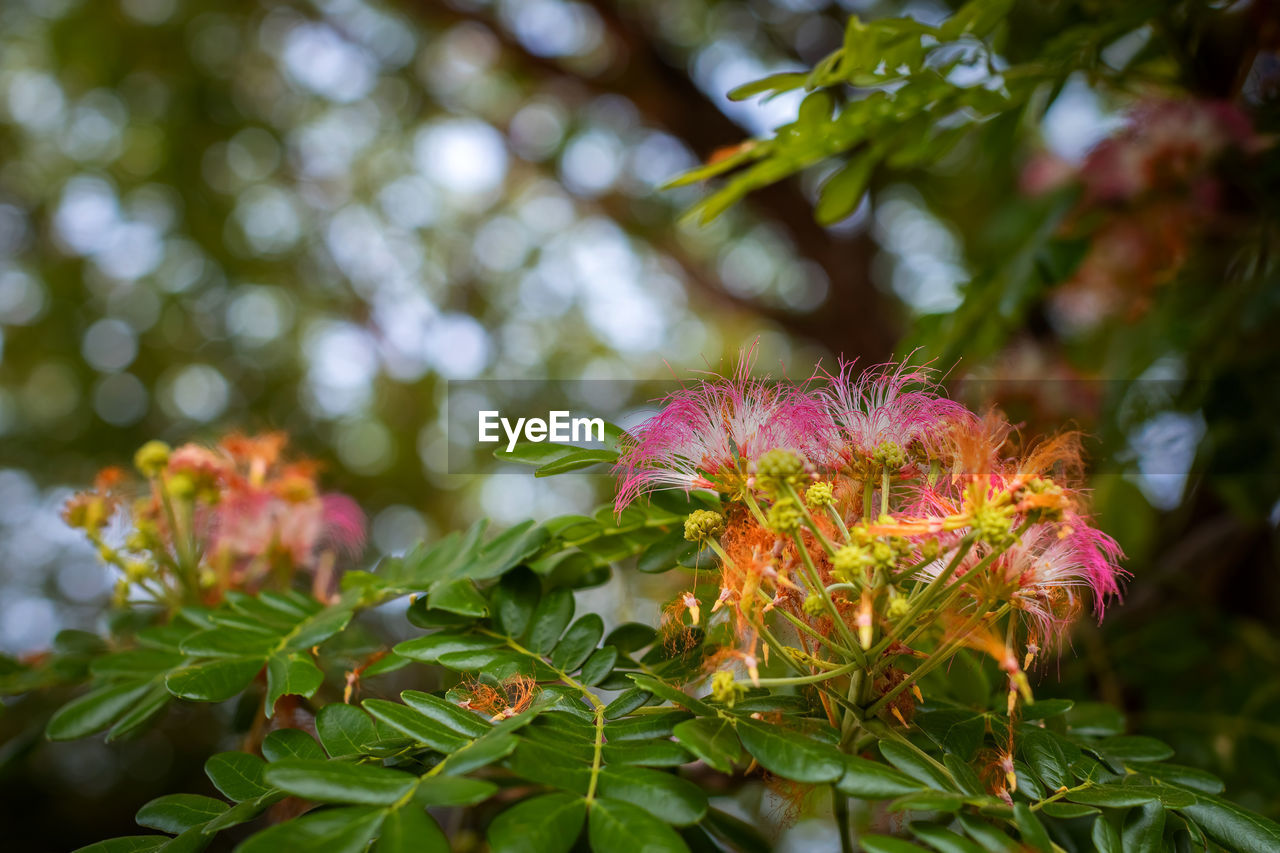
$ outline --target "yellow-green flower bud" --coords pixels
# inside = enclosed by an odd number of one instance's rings
[[[191,476],[185,473],[177,473],[167,479],[167,486],[171,494],[178,499],[184,499],[189,498],[195,493],[195,483]]]
[[[687,541],[698,542],[721,535],[725,529],[725,521],[723,516],[717,512],[706,510],[696,510],[687,517],[684,527],[684,536]]]
[[[907,462],[907,456],[903,448],[895,442],[887,441],[877,447],[873,453],[873,460],[878,464],[895,472]]]
[[[899,596],[895,596],[890,601],[886,610],[888,618],[892,621],[896,621],[906,614],[909,609],[909,604],[906,598]]]
[[[1007,547],[1015,543],[1016,539],[1011,528],[1010,512],[1008,508],[999,508],[985,503],[972,513],[972,524],[978,538],[998,548]]]
[[[732,708],[738,698],[745,694],[745,687],[737,683],[732,673],[728,671],[721,670],[716,672],[712,677],[711,690],[713,698]]]
[[[127,580],[121,579],[116,582],[113,592],[112,599],[112,604],[117,607],[123,607],[127,602],[130,586]]]
[[[202,589],[208,589],[213,587],[217,582],[217,575],[212,569],[206,568],[200,571],[198,577],[198,583]]]
[[[146,562],[140,561],[130,561],[125,564],[124,569],[126,577],[129,581],[135,583],[147,578],[152,574],[152,569]]]
[[[823,612],[825,604],[820,594],[815,592],[808,595],[803,603],[803,610],[806,615],[813,617],[820,616]]]
[[[850,545],[844,545],[837,549],[831,558],[831,563],[834,570],[847,576],[851,575],[864,565],[866,557],[864,550],[856,546]]]
[[[167,465],[170,454],[170,448],[168,444],[158,440],[152,440],[143,445],[136,453],[134,459],[135,466],[140,473],[149,478],[153,478],[159,475]]]
[[[784,486],[789,485],[793,488],[799,488],[806,479],[803,461],[792,452],[780,449],[775,449],[762,454],[756,462],[756,482],[758,487],[767,494],[776,495],[784,491]]]
[[[803,519],[803,514],[796,502],[790,498],[783,498],[774,502],[767,513],[766,520],[772,530],[782,533],[789,533],[799,528]]]
[[[810,507],[817,508],[832,506],[835,502],[834,489],[831,483],[827,482],[818,482],[809,487],[805,494],[805,498],[806,502]]]

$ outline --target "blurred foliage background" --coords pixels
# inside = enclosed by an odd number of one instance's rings
[[[1280,22],[1273,2],[988,2],[991,52],[976,39],[925,69],[978,94],[1011,68],[1054,65],[1016,106],[962,118],[963,134],[933,134],[949,116],[921,128],[921,152],[872,169],[836,216],[814,214],[848,152],[839,146],[793,177],[769,180],[706,226],[679,219],[710,190],[700,183],[659,191],[670,177],[796,120],[805,92],[731,102],[730,89],[774,72],[808,70],[844,42],[848,15],[942,23],[955,11],[947,3],[803,0],[529,0],[214,2],[203,0],[7,0],[0,15],[0,653],[23,657],[47,648],[59,628],[97,628],[113,580],[56,515],[68,492],[154,436],[178,443],[240,430],[283,429],[371,514],[369,562],[487,514],[500,522],[584,510],[609,496],[607,477],[491,478],[450,473],[445,397],[448,379],[657,380],[720,361],[758,337],[758,367],[799,376],[841,354],[867,364],[909,352],[942,368],[975,403],[1000,403],[1031,435],[1072,419],[1091,436],[1096,511],[1129,552],[1130,593],[1100,629],[1086,623],[1040,681],[1044,694],[1100,697],[1125,707],[1134,727],[1173,743],[1181,759],[1223,774],[1235,799],[1270,816],[1280,815],[1280,432],[1276,202]],[[38,824],[51,850],[128,832],[136,805],[165,790],[201,790],[200,760],[217,747],[193,710],[129,744],[41,744],[38,710],[19,701],[0,718],[0,799],[5,824]],[[1146,158],[1188,158],[1198,168],[1116,195],[1105,174],[1145,174]],[[780,849],[805,843],[804,821],[780,838]],[[591,595],[624,596],[624,578]]]

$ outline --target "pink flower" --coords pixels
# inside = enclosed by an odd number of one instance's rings
[[[841,436],[854,453],[871,454],[883,444],[891,442],[906,450],[916,441],[931,450],[951,423],[977,421],[964,406],[936,394],[932,371],[923,367],[910,367],[905,363],[888,363],[872,367],[858,375],[854,376],[854,362],[842,362],[839,376],[831,376],[831,385],[824,395]]]
[[[771,449],[788,450],[818,466],[831,462],[835,429],[821,397],[800,388],[749,377],[750,359],[745,353],[733,377],[715,376],[669,395],[661,412],[638,427],[624,447],[615,471],[621,476],[615,506],[619,512],[643,493],[667,486],[679,487],[687,491],[696,488],[711,489],[732,484],[734,478],[745,478],[749,464]]]
[[[1040,647],[1060,641],[1069,626],[1090,600],[1097,619],[1102,620],[1107,602],[1120,594],[1120,581],[1128,574],[1118,565],[1124,554],[1114,539],[1090,525],[1080,516],[1069,513],[1065,522],[1032,526],[1021,539],[984,571],[996,586],[1009,592],[1011,602],[1031,626],[1031,642]],[[951,583],[963,581],[989,551],[981,546],[973,549],[952,578]],[[950,561],[950,556],[944,556],[919,572],[924,581],[936,578]],[[970,578],[964,582],[980,586],[985,580]]]

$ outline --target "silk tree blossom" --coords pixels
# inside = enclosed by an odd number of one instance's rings
[[[842,362],[839,374],[830,377],[830,383],[823,395],[842,438],[854,454],[870,456],[886,445],[895,445],[905,451],[917,442],[927,449],[932,449],[952,424],[971,424],[975,417],[961,405],[937,394],[932,370],[922,367],[913,367],[905,363],[888,363],[872,367],[857,376],[854,372],[855,362]]]
[[[1063,522],[1037,524],[1030,527],[1018,541],[1001,554],[984,571],[988,577],[976,579],[968,575],[981,564],[989,549],[983,548],[970,553],[949,582],[970,584],[978,595],[994,590],[1022,614],[1029,627],[1028,648],[1035,652],[1060,642],[1074,619],[1090,602],[1099,621],[1103,618],[1107,602],[1120,594],[1120,581],[1127,573],[1118,565],[1124,554],[1114,539],[1091,525],[1082,517],[1069,513]],[[930,581],[941,575],[950,558],[945,556],[920,570],[920,579]]]
[[[835,429],[821,397],[802,388],[749,377],[750,360],[744,357],[733,377],[715,377],[667,396],[661,412],[638,427],[632,439],[625,443],[616,470],[620,480],[615,506],[619,512],[641,495],[659,488],[711,489],[729,493],[744,484],[754,462],[763,454],[776,449],[788,450],[818,466],[833,461]]]
[[[287,437],[278,432],[255,436],[230,435],[214,447],[190,444],[172,450],[158,441],[141,448],[134,462],[148,480],[146,495],[134,501],[131,516],[133,529],[121,550],[102,542],[103,520],[123,501],[122,476],[100,477],[95,491],[76,496],[67,506],[66,520],[85,530],[107,561],[121,569],[124,576],[118,594],[127,595],[134,586],[171,605],[180,600],[214,603],[230,590],[253,591],[269,586],[287,585],[297,571],[311,574],[314,595],[323,599],[333,591],[337,558],[357,555],[364,542],[365,517],[354,501],[344,495],[320,493],[315,462],[286,457]]]

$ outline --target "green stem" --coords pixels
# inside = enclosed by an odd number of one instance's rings
[[[739,683],[762,687],[775,687],[813,684],[842,676],[860,669],[860,664],[854,662],[825,672],[792,677],[760,678],[758,682],[740,681]]]
[[[841,853],[853,853],[854,849],[851,834],[849,810],[847,797],[838,790],[836,786],[832,784],[833,810],[834,818],[837,824],[840,837]]]
[[[888,515],[891,489],[891,472],[886,464],[881,471],[881,515]]]
[[[811,587],[819,594],[843,641],[860,664],[865,665],[867,660],[857,640],[836,607],[811,559],[798,531],[793,531],[792,536],[798,550]]]
[[[958,550],[945,569],[920,592],[912,597],[912,604],[882,641],[871,649],[872,658],[881,654],[911,627],[928,606],[936,590],[946,585],[974,544],[975,535],[971,533],[962,539]]]
[[[875,715],[896,697],[921,678],[947,661],[962,647],[969,632],[986,618],[997,619],[1009,610],[1009,605],[1005,604],[993,614],[980,610],[958,630],[956,639],[945,644],[931,654],[929,658],[913,671],[901,682],[874,702],[867,710],[868,716]]]

